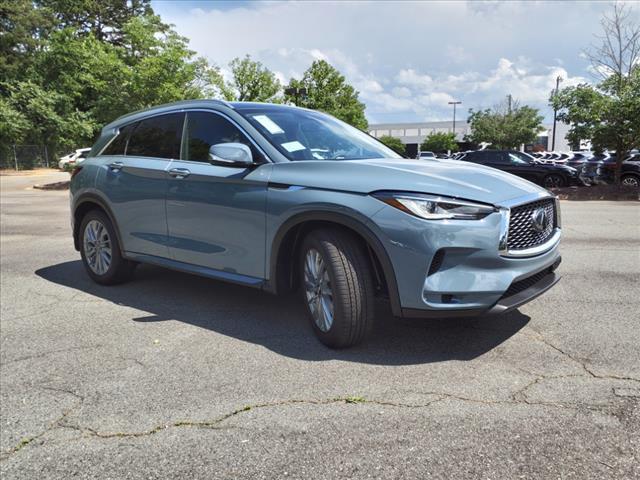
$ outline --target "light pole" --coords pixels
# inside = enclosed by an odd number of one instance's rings
[[[300,98],[305,98],[307,93],[307,89],[306,88],[296,87],[292,87],[290,88],[286,88],[284,91],[285,94],[293,96],[295,98],[294,103],[297,107],[298,106]]]
[[[555,151],[555,146],[556,128],[557,114],[557,110],[554,106],[553,130],[552,135],[552,145],[551,152]],[[556,87],[554,97],[557,96],[559,89],[559,85],[562,80],[561,76],[556,77]]]
[[[455,141],[456,130],[455,132],[456,120],[456,106],[462,103],[461,101],[451,101],[453,102],[448,102],[448,104],[453,105],[453,129],[454,139]]]

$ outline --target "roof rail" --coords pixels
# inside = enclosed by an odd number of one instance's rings
[[[173,106],[188,105],[193,103],[210,102],[216,103],[229,108],[234,109],[233,105],[225,100],[217,99],[203,98],[205,99],[196,99],[182,100],[140,109],[125,114],[118,117],[107,125],[107,126],[126,118],[130,117],[142,112],[152,111],[156,109],[160,109]]]

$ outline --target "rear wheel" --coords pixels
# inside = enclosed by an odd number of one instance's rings
[[[344,348],[362,341],[370,329],[374,315],[374,291],[370,263],[360,243],[349,233],[338,230],[315,230],[304,239],[299,263],[302,282],[302,296],[315,333],[324,344],[333,348]]]
[[[546,188],[559,188],[565,186],[565,182],[564,178],[560,175],[556,174],[550,174],[545,177],[543,181],[543,186]]]
[[[135,263],[128,261],[122,257],[119,243],[112,223],[104,213],[96,210],[92,210],[86,214],[82,220],[80,228],[80,240],[82,261],[88,274],[95,282],[106,285],[110,285],[124,282],[130,278],[135,267]]]
[[[640,187],[640,176],[637,176],[632,174],[628,174],[621,177],[621,183],[623,186],[634,187]]]

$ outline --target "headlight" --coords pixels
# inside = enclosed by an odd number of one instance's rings
[[[453,219],[472,220],[479,220],[492,213],[497,211],[495,207],[446,197],[435,196],[423,194],[386,192],[375,192],[373,196],[393,207],[415,216],[429,220]]]

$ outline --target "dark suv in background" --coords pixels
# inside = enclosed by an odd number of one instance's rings
[[[523,152],[512,150],[477,150],[463,153],[456,159],[484,165],[498,169],[515,175],[547,188],[562,187],[576,185],[582,185],[576,169],[563,165],[542,164],[533,157]]]

